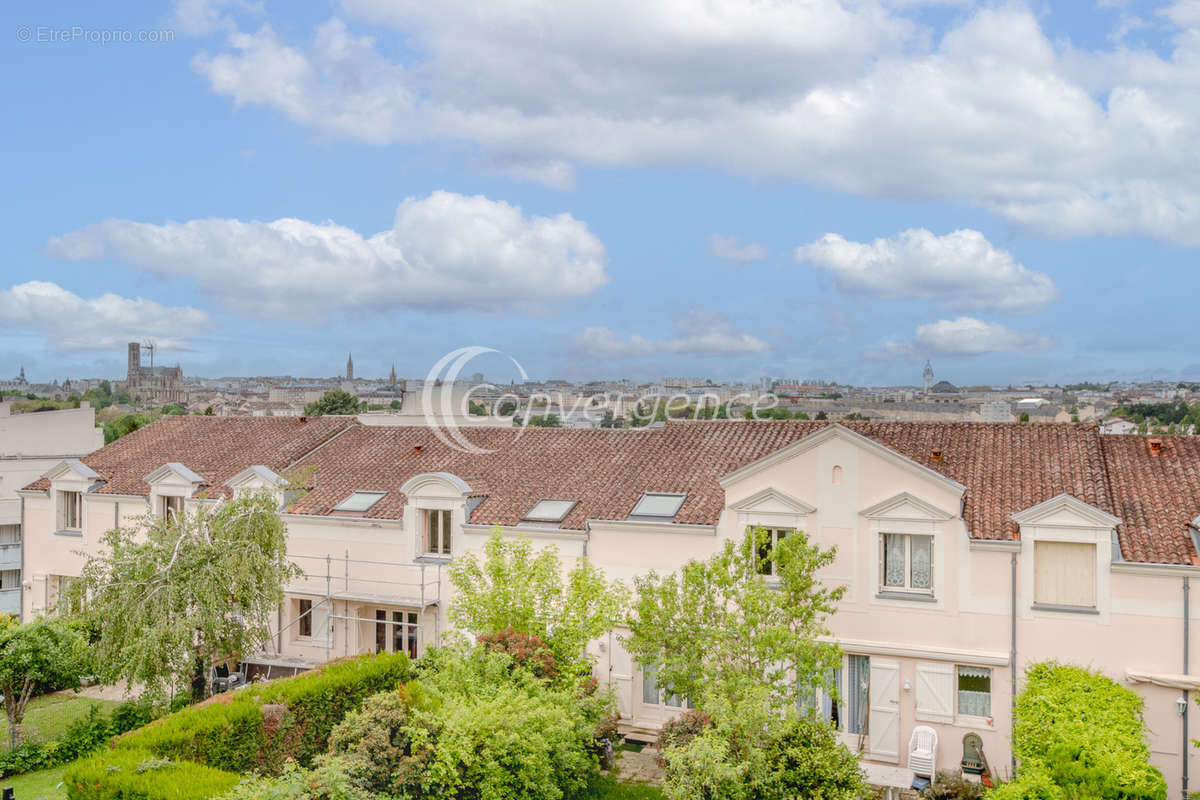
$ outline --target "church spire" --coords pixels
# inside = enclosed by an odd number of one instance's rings
[[[346,380],[353,380],[354,376],[354,368],[352,356],[352,353],[349,353],[347,362],[346,371]]]

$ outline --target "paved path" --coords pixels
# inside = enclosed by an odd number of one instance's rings
[[[639,752],[625,751],[619,751],[615,772],[620,776],[623,781],[661,785],[664,778],[664,772],[657,762],[658,751],[654,748],[647,746]]]

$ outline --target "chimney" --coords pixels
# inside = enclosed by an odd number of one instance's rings
[[[942,462],[943,458],[943,452],[940,446],[934,448],[931,453],[933,461],[938,463]]]
[[[1148,440],[1149,449],[1152,456],[1156,456],[1160,455],[1162,451],[1162,447],[1163,443],[1161,438],[1156,437]]]
[[[413,447],[413,455],[420,455],[423,449],[423,445],[418,444]]]
[[[302,415],[299,417],[299,421],[300,425],[305,425],[307,422],[307,416]]]

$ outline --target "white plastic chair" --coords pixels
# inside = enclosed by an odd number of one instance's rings
[[[938,745],[938,737],[935,730],[927,726],[916,726],[912,732],[909,744],[908,766],[916,775],[933,779],[936,774],[936,757]]]

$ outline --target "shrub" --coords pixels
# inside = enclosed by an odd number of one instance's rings
[[[351,712],[334,729],[330,737],[330,752],[340,757],[345,772],[356,785],[369,791],[407,796],[410,792],[419,791],[420,772],[426,765],[432,750],[427,746],[418,745],[414,753],[412,720],[406,696],[398,691],[379,694],[367,699],[360,710]]]
[[[226,791],[239,782],[240,776],[201,765],[158,758],[148,751],[128,749],[107,753],[77,762],[64,770],[63,777],[68,800],[203,800]]]
[[[1003,789],[1010,798],[1026,783],[1038,798],[1046,793],[1046,780],[1071,797],[1081,796],[1118,800],[1166,800],[1166,783],[1161,773],[1150,764],[1141,697],[1102,674],[1078,667],[1048,662],[1031,665],[1026,671],[1026,683],[1017,700],[1014,721],[1014,752],[1020,765],[1016,781]]]
[[[684,746],[696,736],[702,733],[713,723],[710,715],[697,709],[691,709],[677,716],[663,725],[657,738],[656,746],[660,753],[665,752],[667,748]]]
[[[311,770],[302,769],[293,762],[287,763],[280,777],[246,778],[224,794],[220,796],[220,800],[377,800],[378,796],[356,786],[339,759],[327,759]]]
[[[478,640],[485,649],[508,654],[516,665],[526,668],[539,678],[551,680],[558,674],[555,656],[542,639],[536,635],[519,633],[510,628],[497,633],[479,635]]]
[[[360,657],[299,675],[221,695],[156,721],[117,740],[116,747],[148,750],[160,757],[191,761],[235,772],[259,771],[278,775],[290,757],[305,765],[327,748],[330,731],[349,711],[357,708],[366,697],[394,686],[408,676],[410,663],[404,653]]]
[[[966,779],[959,771],[954,772],[939,770],[933,782],[922,791],[922,797],[928,800],[982,800],[985,792],[982,783]]]

